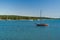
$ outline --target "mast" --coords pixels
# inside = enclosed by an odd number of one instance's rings
[[[41,9],[40,11],[40,17],[43,17],[41,16],[42,14]]]
[[[42,14],[42,10],[40,10],[40,25],[42,22],[42,18],[41,20]]]

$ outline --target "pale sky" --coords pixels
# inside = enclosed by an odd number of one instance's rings
[[[55,17],[60,17],[60,0],[0,0],[0,15],[15,15],[28,16],[40,16],[40,10],[42,10],[42,16]]]

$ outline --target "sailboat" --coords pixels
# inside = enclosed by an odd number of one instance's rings
[[[42,23],[41,24],[42,20],[43,19],[40,19],[40,23],[35,25],[40,26],[48,26],[48,24]],[[40,16],[41,18],[41,14],[42,14],[40,9]]]

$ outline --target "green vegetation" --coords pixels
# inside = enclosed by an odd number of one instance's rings
[[[32,20],[43,19],[51,19],[53,18],[43,17],[33,17],[27,16],[23,16],[11,15],[0,15],[0,19],[5,20],[27,20],[34,19]]]

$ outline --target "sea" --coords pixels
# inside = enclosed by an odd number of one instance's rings
[[[41,22],[36,20],[32,21],[28,20],[0,20],[0,40],[60,40],[60,20],[54,20],[50,19],[52,20],[44,20]],[[47,26],[37,26],[35,25],[39,23],[44,23],[49,25]]]

